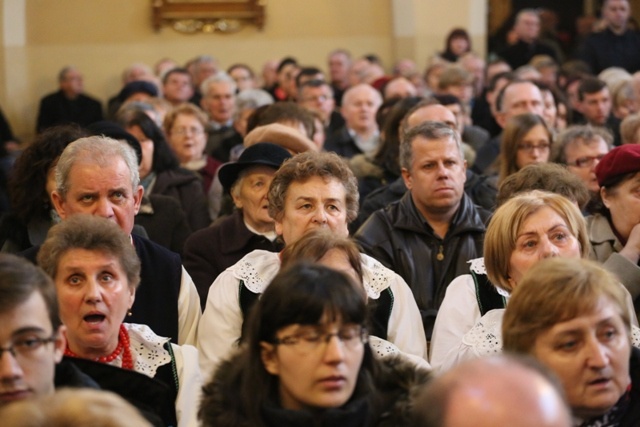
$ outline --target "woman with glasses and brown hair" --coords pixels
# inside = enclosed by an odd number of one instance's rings
[[[544,163],[549,161],[552,141],[552,135],[543,118],[535,114],[527,113],[512,117],[507,123],[502,135],[500,156],[497,164],[499,172],[498,181],[498,186],[508,176],[516,172],[529,164]]]
[[[408,415],[390,410],[398,399],[390,377],[383,379],[379,373],[385,371],[374,358],[368,342],[367,309],[363,290],[350,276],[327,267],[308,264],[296,264],[278,274],[273,280],[253,309],[239,351],[219,367],[210,383],[203,388],[203,399],[198,414],[204,426],[224,427],[229,426],[305,426],[314,425],[361,426],[384,425],[384,419],[401,426],[408,421]],[[381,384],[385,385],[385,396],[376,391]],[[426,376],[413,371],[416,378],[426,381]],[[410,399],[408,391],[402,398]]]

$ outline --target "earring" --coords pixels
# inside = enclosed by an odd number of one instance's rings
[[[129,307],[127,314],[128,317],[131,317],[132,315],[131,307],[130,309]]]

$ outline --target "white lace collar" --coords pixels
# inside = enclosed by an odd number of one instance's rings
[[[486,269],[484,261],[484,257],[480,257],[482,258],[477,258],[467,262],[470,264],[470,270],[475,273],[481,275],[487,275]],[[498,294],[508,299],[510,296],[509,292],[501,288],[494,286]]]
[[[254,250],[245,256],[232,267],[232,271],[235,278],[244,282],[244,284],[251,292],[261,294],[278,272],[281,264],[279,254],[263,250]]]
[[[134,363],[134,370],[153,378],[156,374],[158,368],[171,362],[171,356],[164,346],[171,339],[156,335],[147,325],[139,324],[132,324],[124,323],[130,337],[130,346]]]
[[[390,286],[391,281],[392,281],[399,277],[398,275],[375,259],[365,254],[361,254],[363,273],[364,288],[369,298],[378,299],[381,292]]]
[[[280,258],[278,253],[271,252],[263,250],[254,250],[241,259],[235,266],[231,267],[232,272],[235,278],[243,281],[245,286],[253,293],[262,293],[278,272],[280,267]],[[368,296],[373,299],[378,299],[382,291],[390,286],[391,281],[395,279],[396,274],[376,260],[369,256],[361,254],[363,273],[364,288]]]

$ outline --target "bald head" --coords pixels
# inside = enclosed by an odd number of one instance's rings
[[[441,122],[455,130],[457,130],[457,121],[456,117],[451,110],[444,106],[439,104],[432,104],[419,107],[410,112],[406,118],[405,125],[405,130],[412,128],[422,123],[429,121]]]
[[[571,427],[571,418],[569,409],[561,396],[559,386],[555,385],[538,366],[527,360],[504,355],[473,360],[460,365],[435,380],[426,387],[416,403],[416,427],[487,427],[516,425],[522,427]]]
[[[382,102],[381,94],[371,86],[367,84],[359,84],[352,87],[345,92],[342,102],[341,112],[349,129],[351,129],[359,133],[367,133],[377,129],[377,124],[375,121],[375,115]]]
[[[496,120],[503,129],[510,118],[520,114],[529,113],[536,114],[542,117],[544,105],[541,92],[535,84],[529,81],[515,81],[506,85],[502,90],[501,94],[498,96]]]
[[[395,98],[404,98],[417,95],[417,90],[415,86],[409,80],[404,77],[398,77],[388,82],[384,89],[384,96],[385,100]]]

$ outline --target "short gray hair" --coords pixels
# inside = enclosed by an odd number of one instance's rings
[[[251,109],[256,109],[260,107],[273,104],[275,99],[267,92],[261,89],[245,89],[237,94],[235,104],[234,120],[238,120],[243,111]]]
[[[550,161],[565,165],[567,164],[566,147],[573,144],[578,144],[589,145],[601,137],[605,142],[609,149],[612,147],[613,137],[610,132],[602,128],[585,125],[575,125],[569,127],[560,133],[556,138],[556,140],[552,146],[552,151]]]
[[[230,85],[233,93],[235,94],[237,89],[236,81],[229,75],[225,71],[220,71],[209,77],[202,82],[200,86],[200,91],[203,96],[205,96],[208,94],[210,86],[215,83],[226,83]]]
[[[461,159],[464,159],[464,155],[460,137],[457,131],[453,130],[447,125],[441,122],[435,121],[427,121],[406,130],[403,134],[401,139],[399,160],[401,168],[410,170],[413,160],[413,149],[412,145],[414,138],[421,137],[431,140],[450,139],[454,140],[459,151]]]
[[[69,185],[68,181],[71,170],[75,163],[79,161],[90,161],[96,163],[101,166],[105,166],[111,164],[115,158],[119,157],[124,160],[130,172],[130,179],[134,192],[140,183],[137,159],[135,152],[128,144],[122,143],[117,140],[103,136],[91,136],[76,140],[68,145],[61,155],[56,167],[55,180],[56,178],[56,190],[63,199],[69,190]]]

